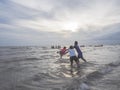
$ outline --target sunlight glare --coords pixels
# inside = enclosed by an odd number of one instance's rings
[[[70,22],[63,24],[63,29],[69,31],[76,32],[78,28],[78,23],[76,22]]]

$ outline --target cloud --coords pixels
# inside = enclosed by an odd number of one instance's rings
[[[120,23],[120,5],[119,7],[120,1],[118,0],[68,0],[1,0],[0,3],[0,29],[1,33],[0,40],[1,41],[7,42],[13,37],[13,39],[11,39],[12,42],[15,41],[15,44],[18,38],[24,43],[28,41],[39,44],[40,41],[46,43],[42,38],[49,41],[49,43],[58,41],[63,42],[68,40],[70,43],[70,41],[79,40],[88,40],[94,38],[96,38],[97,33],[99,32],[101,37],[106,32],[102,32],[105,30],[105,27],[108,27],[118,23]],[[115,31],[119,31],[119,29],[114,29],[116,30],[108,30],[108,32],[114,33]],[[71,25],[74,24],[75,23],[77,24],[73,26],[75,28],[71,28],[70,24]],[[6,39],[7,37],[9,40],[5,41]],[[77,29],[75,30],[72,29]],[[77,31],[75,32],[72,31]],[[32,39],[29,38],[31,37]]]
[[[57,26],[55,27],[57,28],[62,27],[63,22],[71,22],[73,21],[79,23],[79,27],[82,28],[87,28],[89,26],[95,27],[96,28],[103,27],[107,25],[116,23],[120,22],[120,18],[119,13],[120,13],[118,4],[118,0],[110,0],[108,3],[108,0],[90,0],[92,1],[86,0],[67,0],[59,0],[61,1],[55,0],[41,0],[43,1],[37,0],[25,0],[27,1],[21,0],[22,1],[11,0],[18,4],[25,7],[33,10],[34,11],[27,10],[25,11],[30,11],[32,13],[36,11],[36,15],[31,15],[30,19],[31,18],[31,19],[27,20],[24,19],[23,22],[29,23],[31,21],[36,22],[36,24],[37,26],[37,23],[42,24],[45,22],[45,25],[42,25],[47,27],[51,22],[52,24],[48,27],[52,26],[51,27]],[[51,28],[51,30],[55,29],[55,28]],[[21,24],[22,19],[21,21],[20,19],[20,24]],[[17,21],[18,22],[19,24],[19,21]],[[29,5],[28,3],[29,1]],[[46,25],[47,23],[48,25]],[[34,27],[34,24],[33,25]]]

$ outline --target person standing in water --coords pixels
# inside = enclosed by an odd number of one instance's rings
[[[65,46],[59,51],[60,57],[62,60],[62,56],[66,54],[67,52],[67,50]]]
[[[78,57],[77,57],[73,46],[70,46],[70,48],[68,50],[70,57],[71,69],[73,66],[73,61],[75,61],[77,65],[77,67],[80,67],[79,62],[79,61]]]
[[[80,49],[80,48],[77,41],[74,42],[74,47],[76,50],[78,54],[78,58],[80,58],[85,62],[87,62],[86,59],[84,59],[82,52]]]

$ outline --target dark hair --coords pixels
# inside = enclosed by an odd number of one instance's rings
[[[77,45],[78,43],[76,40],[74,44]]]
[[[66,49],[65,45],[64,48],[65,49]]]
[[[73,49],[73,46],[71,44],[70,49]]]

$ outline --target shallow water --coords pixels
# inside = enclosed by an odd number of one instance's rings
[[[120,90],[120,78],[120,46],[118,45],[108,45],[110,46],[96,47],[82,47],[81,49],[83,52],[84,57],[86,58],[88,62],[84,63],[81,59],[80,62],[80,68],[78,69],[75,63],[73,69],[70,68],[69,56],[67,55],[62,58],[64,59],[59,59],[59,55],[55,52],[59,51],[57,49],[43,48],[38,46],[14,47],[0,47],[0,90]]]

